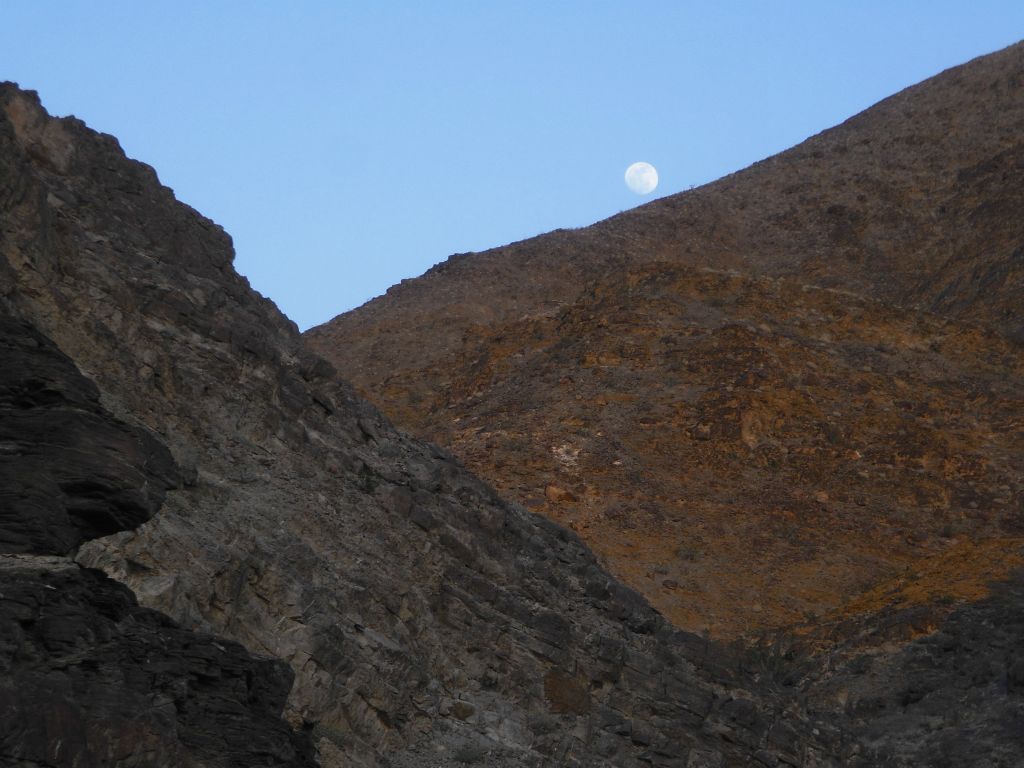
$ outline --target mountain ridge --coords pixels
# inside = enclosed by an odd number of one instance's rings
[[[884,587],[929,603],[979,597],[987,580],[1008,576],[1020,561],[1016,511],[1024,501],[1018,413],[1022,403],[1020,337],[1024,291],[1024,43],[931,77],[778,155],[696,190],[670,196],[580,230],[560,231],[479,254],[457,256],[370,303],[305,334],[310,343],[401,425],[448,447],[506,495],[579,531],[612,569],[682,627],[740,636],[813,620],[845,623],[844,612]],[[952,582],[943,586],[937,564],[950,563]],[[744,548],[761,540],[752,570]],[[994,556],[993,568],[970,564]]]
[[[937,148],[957,146],[964,158],[961,170],[968,175],[993,174],[1001,162],[1013,160],[1000,153],[1013,148],[1019,153],[1019,139],[1024,123],[1024,108],[1012,95],[1020,85],[1020,62],[1024,49],[1020,43],[993,54],[982,56],[901,91],[836,126],[809,137],[799,145],[694,190],[668,196],[578,230],[559,230],[476,254],[459,254],[431,268],[419,279],[402,281],[386,294],[305,333],[322,349],[326,349],[331,333],[352,335],[351,343],[362,345],[367,343],[356,330],[364,315],[370,325],[377,318],[389,329],[400,327],[400,321],[389,316],[390,325],[384,324],[382,311],[391,316],[403,312],[401,322],[414,323],[418,317],[416,312],[414,292],[430,291],[430,302],[444,302],[449,326],[465,327],[464,316],[455,310],[456,304],[472,308],[485,320],[499,310],[504,318],[517,312],[542,311],[544,302],[556,302],[572,294],[579,281],[578,260],[609,258],[613,269],[619,255],[647,259],[676,259],[696,267],[735,268],[744,264],[783,275],[793,265],[772,241],[772,234],[797,226],[797,221],[785,221],[790,207],[787,198],[799,192],[802,179],[772,185],[779,187],[778,202],[759,197],[759,178],[779,165],[800,165],[794,161],[840,160],[862,153],[864,162],[872,163],[875,141],[897,144],[924,155],[932,167],[945,154]],[[851,258],[876,260],[875,243],[857,232],[856,198],[874,187],[877,194],[898,203],[892,192],[879,187],[874,178],[843,171],[843,184],[863,184],[850,201],[834,200],[831,204],[843,207],[831,213],[829,220],[813,222],[811,246],[796,250],[795,258],[812,262],[803,276],[825,278],[823,285],[871,295],[872,290],[857,290],[849,271],[836,275],[828,274],[828,263],[813,263],[831,235],[849,249]],[[942,91],[932,99],[931,89],[981,92],[980,81],[990,88],[994,83],[1003,108],[997,128],[987,127],[983,114],[953,115],[942,102],[949,97]],[[483,308],[473,290],[453,287],[442,278],[469,271],[491,270],[497,275],[509,276],[507,268],[494,261],[516,261],[516,278],[505,285],[506,297],[489,292],[490,305]],[[776,217],[771,230],[749,237],[749,232],[724,232],[721,211],[749,207],[751,199],[743,199],[743,194],[773,208],[764,218]],[[929,293],[928,286],[916,284],[917,265],[896,269],[893,265],[879,264],[904,278],[903,293],[942,304],[942,295]],[[1015,251],[1006,260],[1006,274],[1001,276],[1002,262],[995,264],[996,278],[1013,279],[1007,290],[1020,291],[1021,254]],[[910,129],[919,110],[937,112],[942,119],[925,141]],[[988,307],[971,307],[984,322],[1005,323],[1009,306],[992,301]],[[356,371],[371,357],[363,352],[353,355],[335,347],[328,356],[343,363],[343,369]],[[865,128],[876,130],[872,122],[881,122],[880,136],[867,136],[853,148],[840,141],[844,134]],[[730,240],[743,241],[756,244],[759,263],[730,246]],[[964,150],[962,122],[973,116],[972,146]],[[529,270],[539,262],[553,277],[542,285]],[[1016,313],[1002,331],[1014,335],[1021,331]],[[453,338],[456,332],[435,327],[431,330],[443,341]],[[663,251],[668,246],[670,253],[644,253],[648,239]],[[975,95],[975,113],[992,107]],[[416,361],[415,350],[403,350],[402,360]],[[527,289],[539,292],[537,303],[531,305]],[[766,251],[778,261],[778,265],[764,264]],[[701,253],[686,250],[694,247],[693,239],[700,241]],[[1004,172],[1020,173],[1018,161]],[[936,147],[932,156],[922,150],[922,145]],[[909,115],[894,116],[902,108],[913,110]],[[544,249],[550,244],[553,258],[545,258]],[[752,189],[735,189],[741,181]],[[884,289],[875,282],[867,284],[876,290]],[[952,180],[949,171],[941,181]],[[670,230],[667,239],[661,229]]]

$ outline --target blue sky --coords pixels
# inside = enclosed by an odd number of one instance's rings
[[[128,154],[152,165],[181,199],[224,226],[236,240],[236,268],[304,329],[353,307],[457,252],[481,250],[560,227],[582,226],[655,198],[705,183],[801,141],[917,81],[1024,37],[1024,2],[785,2],[415,2],[150,2],[3,0],[0,77],[38,91],[51,114],[75,114],[94,128],[117,136]],[[661,181],[653,196],[639,197],[625,187],[622,173],[638,159],[656,165]]]

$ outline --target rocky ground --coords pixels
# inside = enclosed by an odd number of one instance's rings
[[[503,494],[577,531],[616,573],[681,628],[733,639],[811,622],[821,630],[852,613],[873,612],[898,599],[948,606],[986,594],[988,582],[1004,578],[1022,563],[1024,362],[1019,345],[972,325],[790,281],[657,264],[591,283],[577,301],[555,312],[467,332],[462,351],[439,366],[390,375],[375,392],[398,422],[452,450]]]

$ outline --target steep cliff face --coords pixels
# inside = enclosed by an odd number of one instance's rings
[[[705,187],[657,201],[578,231],[553,233],[481,254],[460,256],[307,334],[308,341],[400,425],[451,450],[499,492],[576,530],[612,570],[682,628],[723,637],[752,637],[783,626],[820,634],[896,602],[947,612],[960,601],[976,600],[1022,564],[1024,489],[1022,313],[1024,286],[1024,43],[926,80],[788,151]]]
[[[39,327],[96,383],[104,408],[151,431],[171,449],[185,486],[168,491],[162,512],[141,528],[82,546],[78,561],[102,567],[132,587],[146,606],[163,610],[187,628],[218,633],[288,661],[297,676],[288,703],[288,717],[314,737],[322,765],[450,765],[454,761],[495,765],[744,765],[754,754],[795,764],[832,764],[850,748],[835,727],[813,729],[800,705],[741,667],[734,653],[669,627],[639,596],[609,577],[575,535],[502,500],[443,451],[400,434],[305,349],[295,328],[231,270],[231,242],[219,228],[176,201],[149,168],[124,158],[113,139],[90,132],[79,121],[49,119],[34,97],[7,84],[0,92],[0,205],[0,296],[16,317]]]
[[[12,318],[0,303],[0,447],[0,764],[30,766],[195,766],[312,766],[312,749],[307,736],[297,736],[280,716],[293,679],[291,672],[281,661],[255,658],[236,643],[184,629],[157,612],[139,607],[131,591],[97,571],[86,569],[64,556],[89,538],[140,526],[156,512],[165,492],[181,479],[168,450],[150,432],[114,419],[99,403],[98,391],[52,343],[29,324]]]

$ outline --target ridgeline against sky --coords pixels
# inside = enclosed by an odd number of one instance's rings
[[[1020,565],[1017,525],[1024,493],[1020,429],[1024,272],[1024,43],[939,74],[786,151],[705,187],[664,198],[582,229],[552,233],[481,253],[455,257],[366,305],[307,332],[309,343],[403,427],[448,447],[508,496],[577,530],[619,575],[683,628],[735,636],[791,624],[810,614],[842,616],[887,578],[909,580],[902,568],[935,574],[952,592],[916,589],[919,603],[971,593]]]
[[[622,184],[623,170],[637,159],[651,162],[660,172],[659,196],[704,184],[796,143],[928,75],[1014,42],[1024,29],[1024,5],[1014,0],[917,4],[710,3],[412,4],[358,7],[331,2],[304,3],[301,9],[192,3],[185,8],[128,2],[54,4],[9,0],[0,17],[7,35],[0,57],[0,77],[41,92],[53,114],[73,114],[118,137],[129,155],[153,165],[179,196],[233,233],[240,272],[303,328],[326,320],[455,253],[484,249],[561,227],[583,226],[636,205],[639,199]]]

